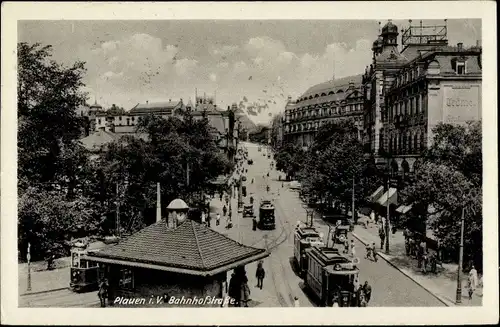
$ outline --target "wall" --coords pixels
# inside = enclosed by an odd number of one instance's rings
[[[115,307],[166,307],[170,306],[181,307],[219,307],[221,304],[213,303],[209,303],[204,305],[198,304],[171,304],[163,302],[163,298],[169,297],[191,299],[196,298],[200,299],[208,296],[211,297],[221,298],[223,291],[223,283],[226,279],[226,272],[212,277],[202,277],[186,275],[182,275],[155,270],[136,268],[134,271],[134,291],[128,291],[125,290],[117,291],[115,295],[124,299],[144,299],[144,303],[130,304],[115,302]]]
[[[428,88],[428,108],[427,112],[428,123],[427,127],[428,137],[428,145],[430,145],[433,137],[432,129],[439,123],[464,124],[468,121],[481,119],[482,113],[482,100],[481,96],[482,92],[481,81],[475,80],[462,80],[458,81],[442,80],[430,80]]]

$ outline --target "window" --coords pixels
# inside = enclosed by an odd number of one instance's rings
[[[457,62],[456,71],[458,75],[462,75],[466,73],[466,71],[465,62]]]
[[[121,121],[122,120],[122,116],[119,116],[119,120]]]
[[[123,268],[120,271],[119,287],[123,288],[124,289],[133,289],[134,286],[133,273],[131,269]]]

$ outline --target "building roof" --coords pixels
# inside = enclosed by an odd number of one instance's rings
[[[314,97],[316,94],[320,95],[324,93],[328,94],[331,91],[337,92],[341,88],[344,92],[348,87],[351,80],[356,85],[360,85],[362,82],[362,74],[357,75],[349,76],[343,78],[332,80],[315,85],[309,88],[300,98],[312,96]]]
[[[105,144],[112,142],[117,139],[120,137],[119,136],[113,133],[105,131],[100,130],[88,136],[81,139],[80,140],[80,141],[86,149],[90,150],[94,150],[100,147]]]
[[[269,254],[265,250],[247,246],[239,243],[203,225],[191,220],[187,220],[175,229],[169,229],[165,221],[161,221],[149,226],[134,234],[122,240],[118,244],[109,246],[97,252],[89,252],[89,257],[95,257],[142,263],[164,268],[180,268],[192,273],[201,272],[209,272],[233,264],[255,261]]]
[[[132,114],[147,114],[151,113],[170,112],[175,109],[178,109],[182,107],[182,101],[168,101],[164,102],[157,102],[141,104],[138,104],[131,109],[130,112]]]

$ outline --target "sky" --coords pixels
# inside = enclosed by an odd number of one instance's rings
[[[87,70],[84,80],[91,104],[97,102],[106,108],[114,104],[129,110],[138,103],[173,100],[194,101],[196,88],[199,95],[215,95],[218,107],[223,108],[243,100],[246,104],[255,103],[260,106],[267,104],[267,108],[250,119],[257,123],[265,123],[275,114],[284,110],[287,97],[297,98],[314,84],[337,78],[363,73],[366,66],[371,63],[371,45],[378,35],[379,25],[377,20],[267,20],[263,21],[235,20],[197,20],[75,21],[60,20],[56,21],[18,21],[18,41],[53,46],[53,59],[68,66],[77,61],[85,61]],[[447,20],[449,45],[464,42],[464,46],[476,44],[476,40],[481,39],[481,20]],[[393,20],[400,30],[408,26],[409,21]],[[424,25],[444,24],[444,20],[423,20]],[[413,25],[419,24],[414,20]]]

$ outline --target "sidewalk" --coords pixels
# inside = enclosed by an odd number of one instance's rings
[[[381,251],[377,252],[379,256],[436,297],[442,302],[448,306],[456,306],[455,302],[455,298],[457,282],[456,283],[458,264],[444,264],[442,269],[439,265],[437,274],[428,273],[424,275],[417,266],[417,260],[406,256],[405,250],[404,237],[402,231],[398,231],[394,234],[391,233],[390,240],[390,256]],[[356,225],[352,234],[356,238],[365,245],[375,242],[379,250],[380,243],[377,226],[372,225],[366,229],[360,225]],[[467,274],[462,274],[462,306],[482,306],[482,285],[476,290],[471,301],[468,300],[467,279]],[[361,217],[358,222],[362,222],[367,218]]]
[[[27,291],[28,277],[28,273],[27,264],[25,263],[18,264],[18,285],[19,289],[18,292],[20,296],[39,293],[47,292],[69,288],[70,278],[70,268],[69,270],[70,257],[56,259],[54,270],[46,270],[46,262],[43,261],[31,263],[31,290]]]

